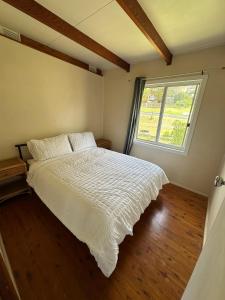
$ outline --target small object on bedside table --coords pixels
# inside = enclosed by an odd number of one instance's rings
[[[27,171],[25,162],[19,158],[11,158],[13,159],[9,159],[1,161],[0,162],[0,203],[1,203],[6,200],[15,196],[24,193],[30,193],[31,189],[30,188],[26,182],[26,173]]]
[[[106,139],[100,138],[101,139],[97,139],[96,142],[97,146],[103,148],[111,150],[112,145],[111,141],[110,141]]]

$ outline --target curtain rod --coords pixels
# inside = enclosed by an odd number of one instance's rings
[[[208,70],[214,70],[212,69],[217,70],[217,69],[221,70],[225,70],[225,66],[221,67],[219,67],[209,68],[205,70],[197,71],[199,72],[186,73],[170,75],[163,76],[157,77],[144,77],[143,75],[143,80],[151,80],[160,79],[176,77],[194,75],[206,75]],[[127,80],[130,81],[131,81],[131,79]]]
[[[184,76],[195,75],[204,75],[205,73],[202,69],[201,73],[200,71],[198,72],[186,73],[170,75],[157,77],[146,77],[142,79],[144,80],[150,80],[161,79],[168,78]]]

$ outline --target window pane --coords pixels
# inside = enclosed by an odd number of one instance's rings
[[[137,138],[142,140],[151,141],[155,141],[156,139],[157,129],[158,125],[161,106],[164,89],[164,87],[145,87],[143,94],[141,108],[140,113],[138,130],[137,134]]]
[[[187,86],[178,86],[168,87],[167,92],[165,103],[164,111],[160,133],[159,142],[161,143],[173,145],[181,147],[184,144],[187,126],[192,107],[193,102],[196,90],[198,85],[189,85]]]

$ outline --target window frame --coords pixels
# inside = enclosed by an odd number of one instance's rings
[[[190,75],[188,76],[177,76],[147,80],[146,81],[145,86],[155,87],[164,86],[165,88],[162,99],[162,102],[159,117],[159,122],[157,128],[156,140],[160,136],[160,132],[163,119],[164,107],[165,107],[167,91],[168,87],[175,86],[181,86],[195,84],[199,84],[196,92],[195,93],[194,98],[191,109],[188,119],[188,123],[190,123],[190,126],[186,128],[184,139],[184,146],[182,147],[166,144],[161,143],[158,141],[147,141],[141,140],[137,138],[140,117],[141,113],[140,109],[137,120],[137,124],[135,130],[134,144],[140,144],[165,151],[183,155],[187,155],[191,144],[191,142],[196,125],[197,120],[204,92],[208,77],[208,75]]]

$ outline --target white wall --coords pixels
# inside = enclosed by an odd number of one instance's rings
[[[224,185],[222,186],[213,188],[210,196],[208,200],[208,204],[206,220],[205,224],[204,241],[205,242],[209,234],[223,203],[225,200],[225,187]],[[220,176],[225,180],[225,155],[222,160],[221,165],[218,170],[216,174]]]
[[[225,71],[217,69],[225,64],[225,47],[219,47],[185,55],[175,56],[172,66],[166,66],[162,60],[157,60],[132,66],[131,72],[127,73],[119,69],[106,71],[103,78],[74,66],[0,36],[0,59],[1,63],[0,72],[0,160],[16,155],[14,144],[24,142],[31,138],[40,138],[54,135],[64,132],[92,130],[97,137],[103,136],[112,140],[113,148],[118,151],[122,151],[124,144],[128,123],[132,98],[135,76],[155,77],[160,76],[194,72],[204,69],[208,70],[209,77],[188,156],[182,156],[143,146],[137,145],[133,146],[132,155],[157,163],[164,168],[170,180],[193,190],[208,194],[214,177],[225,148],[225,123],[224,119],[225,111]],[[103,106],[103,83],[104,85],[104,109]],[[104,110],[104,127],[103,124],[103,108]]]
[[[0,36],[0,159],[8,158],[16,155],[14,144],[18,143],[22,143],[32,138],[40,138],[55,135],[64,132],[91,130],[98,137],[102,136],[103,130],[103,78],[87,71],[12,41],[4,37]]]
[[[104,137],[112,140],[113,148],[118,151],[122,151],[124,145],[130,112],[135,77],[139,76],[154,77],[172,75],[177,75],[185,73],[197,72],[203,69],[208,71],[209,76],[197,121],[196,128],[192,140],[188,155],[184,156],[167,152],[142,145],[135,145],[132,150],[132,155],[154,162],[161,166],[166,172],[171,181],[195,191],[205,194],[208,194],[212,185],[212,181],[225,149],[225,70],[218,69],[225,65],[225,47],[219,47],[198,52],[175,57],[171,66],[166,66],[162,60],[157,60],[139,64],[132,66],[130,74],[118,69],[106,71],[104,78]]]

